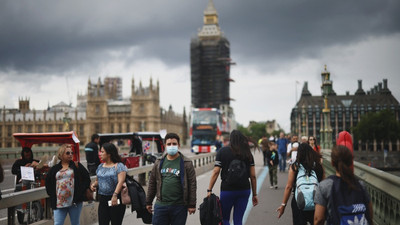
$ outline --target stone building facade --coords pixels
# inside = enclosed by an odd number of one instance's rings
[[[330,110],[328,118],[328,122],[332,129],[332,142],[333,144],[338,133],[345,130],[350,132],[352,127],[356,126],[362,116],[369,112],[377,112],[386,109],[390,109],[395,115],[398,121],[400,118],[400,105],[398,101],[392,94],[388,87],[388,83],[387,79],[383,79],[383,83],[380,82],[368,91],[366,93],[362,87],[362,80],[358,80],[358,88],[352,96],[348,91],[345,95],[337,95],[333,88],[329,91],[327,104]],[[305,82],[302,90],[301,97],[291,112],[291,133],[303,136],[315,136],[319,142],[321,139],[321,131],[323,128],[323,118],[324,100],[322,96],[313,96],[308,89],[308,84]],[[383,143],[378,143],[375,141],[367,143],[355,140],[354,146],[356,150],[367,150],[378,151],[383,149]],[[390,151],[400,151],[399,140],[388,145]],[[325,69],[321,75],[331,74]]]
[[[96,83],[92,83],[89,78],[88,85],[87,94],[78,94],[77,99],[77,106],[73,107],[62,102],[44,110],[30,110],[28,98],[23,99],[19,99],[19,109],[8,109],[4,107],[0,111],[0,148],[15,147],[19,147],[19,142],[12,137],[12,133],[27,132],[25,133],[59,132],[64,130],[66,122],[68,122],[69,130],[73,130],[77,133],[82,145],[89,142],[90,138],[93,133],[115,133],[149,131],[157,132],[162,129],[179,134],[183,140],[187,140],[187,125],[185,109],[183,114],[173,112],[171,105],[167,111],[160,107],[159,82],[154,86],[151,78],[149,87],[143,87],[141,81],[136,88],[134,79],[132,79],[131,90],[131,97],[123,99],[120,93],[121,82],[120,78],[106,78],[102,84],[100,77]]]

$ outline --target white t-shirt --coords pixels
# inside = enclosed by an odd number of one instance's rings
[[[292,143],[288,144],[287,149],[288,154],[291,154],[291,160],[290,158],[289,163],[294,163],[296,161],[297,155],[297,149],[296,151],[292,151],[292,148],[297,148],[299,147],[299,143],[297,142]]]

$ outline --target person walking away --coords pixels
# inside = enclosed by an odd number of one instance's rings
[[[321,154],[320,151],[320,146],[317,145],[317,141],[315,137],[313,136],[309,136],[308,141],[309,144],[313,149],[315,151],[319,154]]]
[[[96,172],[97,168],[100,164],[99,154],[98,149],[98,145],[100,141],[100,138],[98,134],[93,134],[91,138],[91,142],[90,142],[85,146],[85,150],[87,165],[87,167],[89,171],[90,176],[92,176],[96,175]]]
[[[120,203],[122,186],[125,181],[127,169],[125,165],[121,162],[121,158],[115,145],[110,143],[103,144],[100,152],[101,160],[105,162],[99,165],[96,171],[97,179],[91,185],[92,191],[97,191],[99,203],[98,210],[98,217],[99,225],[109,225],[111,221],[111,225],[121,225],[125,214],[126,206]]]
[[[230,145],[225,147],[221,148],[217,154],[215,164],[210,180],[207,192],[207,196],[210,196],[215,183],[221,171],[221,178],[222,180],[220,190],[220,198],[223,220],[223,225],[229,225],[231,211],[234,206],[233,219],[234,225],[241,225],[243,221],[243,216],[246,209],[250,194],[250,187],[253,195],[252,198],[253,207],[258,204],[257,191],[257,184],[256,179],[254,159],[251,153],[247,138],[238,130],[233,130],[230,135]],[[239,165],[240,169],[233,172],[232,168],[234,168]],[[227,172],[229,168],[231,172]]]
[[[196,209],[197,187],[195,170],[192,161],[180,152],[179,153],[180,143],[180,139],[178,135],[174,133],[169,133],[165,136],[166,152],[161,159],[157,159],[154,165],[149,179],[148,190],[146,200],[146,207],[150,214],[153,210],[152,204],[155,197],[156,197],[156,202],[154,208],[154,212],[152,221],[154,225],[168,224],[175,225],[182,225],[186,224],[187,216],[188,214],[194,214]]]
[[[277,169],[279,162],[279,156],[277,150],[277,144],[274,142],[269,142],[270,148],[269,146],[269,150],[266,155],[268,164],[269,174],[270,182],[270,186],[271,190],[273,188],[277,189],[279,187],[277,186],[278,180],[277,173]]]
[[[353,168],[353,152],[347,146],[352,147],[352,139],[350,134],[341,132],[337,141],[337,146],[332,148],[331,155],[331,162],[336,171],[335,174],[322,181],[317,189],[315,197],[315,207],[314,224],[319,225],[324,224],[326,219],[328,225],[345,224],[373,224],[373,212],[372,203],[369,195],[363,182],[360,181],[355,178]],[[340,223],[344,221],[346,223]]]
[[[297,154],[297,150],[300,144],[298,141],[298,137],[297,135],[293,135],[291,139],[291,143],[288,144],[287,149],[287,156],[290,157],[289,162],[289,164],[291,164],[295,162]]]
[[[263,139],[261,143],[261,148],[263,155],[264,166],[268,166],[267,152],[269,152],[270,148],[270,144],[268,143],[270,143],[267,139]]]
[[[324,174],[322,165],[320,163],[320,155],[315,152],[308,144],[302,143],[298,148],[298,152],[296,162],[289,166],[289,171],[287,183],[284,192],[284,194],[281,206],[279,206],[277,210],[279,219],[284,213],[287,203],[292,192],[296,192],[295,188],[296,189],[301,188],[296,184],[300,184],[300,180],[311,180],[316,177],[316,182],[320,182],[323,178]],[[305,210],[299,208],[299,205],[308,205],[308,203],[314,206],[313,199],[301,199],[301,202],[296,200],[295,196],[299,199],[297,194],[293,195],[291,203],[293,225],[306,225],[308,221],[312,225],[314,221],[314,208],[310,209],[308,208]],[[312,197],[313,190],[319,184],[315,183],[309,188]],[[298,176],[302,172],[306,176]]]
[[[45,185],[47,194],[50,196],[50,202],[54,215],[54,225],[60,225],[64,224],[65,219],[68,213],[72,224],[79,225],[80,216],[82,208],[82,203],[84,199],[84,194],[86,189],[89,188],[90,182],[89,174],[85,167],[77,161],[76,165],[73,160],[73,152],[71,146],[67,144],[63,144],[58,151],[58,158],[60,162],[52,167],[50,169],[46,177]]]
[[[278,148],[279,160],[279,171],[284,172],[286,168],[286,164],[287,150],[288,140],[285,136],[283,132],[281,132],[279,137],[276,143],[277,143]]]
[[[315,207],[314,224],[318,225],[323,224],[327,221],[327,224],[342,224],[342,220],[349,224],[373,224],[373,211],[370,197],[363,183],[355,178],[353,170],[351,168],[353,161],[353,156],[350,150],[346,146],[340,145],[332,148],[331,156],[332,164],[336,171],[335,175],[329,177],[320,183],[315,196]]]

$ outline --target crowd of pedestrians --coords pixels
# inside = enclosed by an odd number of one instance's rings
[[[372,206],[370,198],[363,183],[354,177],[352,138],[348,132],[341,132],[335,146],[331,152],[331,163],[336,170],[336,174],[326,178],[322,165],[321,149],[314,136],[302,136],[299,143],[297,135],[287,136],[282,131],[278,138],[270,137],[268,140],[265,136],[258,142],[263,155],[264,166],[268,167],[270,188],[278,189],[278,168],[281,173],[288,171],[288,175],[281,204],[276,210],[278,219],[283,215],[291,196],[292,223],[297,225],[314,224],[340,224],[354,221],[360,224],[372,224]],[[54,215],[54,224],[63,224],[68,213],[72,224],[79,224],[85,190],[89,188],[98,193],[98,220],[101,225],[111,224],[115,225],[122,224],[126,208],[120,201],[127,170],[126,166],[122,163],[116,146],[111,143],[102,144],[98,160],[97,157],[99,138],[95,133],[92,137],[92,142],[84,148],[91,159],[88,163],[89,172],[82,164],[73,161],[73,152],[70,145],[64,144],[58,150],[59,163],[51,167],[46,178],[46,188]],[[180,152],[180,137],[174,133],[168,133],[165,137],[166,152],[154,164],[150,175],[145,202],[147,211],[152,215],[152,224],[186,224],[188,214],[194,214],[196,210],[197,194],[196,174],[192,161]],[[258,204],[257,185],[254,156],[250,150],[249,139],[237,130],[233,130],[230,135],[229,144],[218,150],[214,167],[209,182],[206,198],[210,197],[215,184],[220,175],[221,179],[220,193],[221,223],[229,225],[232,214],[234,224],[242,224],[249,199],[254,207]],[[22,149],[21,159],[16,161],[13,167],[13,173],[17,175],[19,166],[33,166],[38,165],[30,149]],[[312,192],[311,196],[306,189],[302,189],[301,185],[310,185]],[[89,170],[91,175],[96,174],[96,180],[90,184]]]

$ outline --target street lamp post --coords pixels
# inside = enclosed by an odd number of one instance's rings
[[[323,116],[324,121],[323,122],[323,126],[321,130],[321,144],[323,149],[331,149],[332,145],[332,129],[330,124],[329,117],[330,110],[328,106],[328,95],[333,92],[332,91],[332,82],[330,79],[330,72],[327,71],[327,68],[325,64],[325,68],[323,72],[321,73],[322,83],[321,87],[322,91],[322,96],[324,101]]]
[[[68,111],[66,111],[64,112],[63,123],[64,121],[63,131],[67,132],[70,131],[69,124],[71,122],[71,118],[67,115],[69,114]]]

